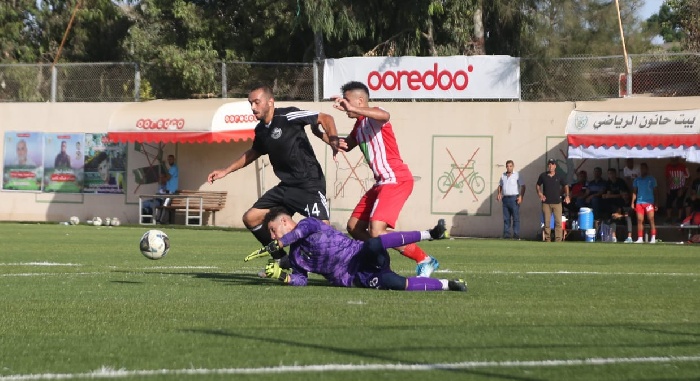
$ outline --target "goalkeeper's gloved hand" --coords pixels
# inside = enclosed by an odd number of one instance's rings
[[[280,267],[276,260],[270,260],[265,268],[265,273],[268,278],[275,279],[287,283],[289,282],[289,270],[285,270]]]
[[[277,240],[274,240],[267,245],[253,252],[245,257],[244,261],[247,262],[253,259],[257,258],[264,257],[281,249]]]

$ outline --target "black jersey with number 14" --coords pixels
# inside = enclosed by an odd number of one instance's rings
[[[255,128],[255,136],[252,148],[259,153],[268,155],[275,174],[280,180],[282,184],[293,186],[313,191],[320,190],[325,194],[326,182],[322,169],[316,157],[305,130],[305,125],[316,125],[318,121],[318,112],[302,110],[295,107],[275,108],[273,118],[270,124],[266,125],[261,121]]]

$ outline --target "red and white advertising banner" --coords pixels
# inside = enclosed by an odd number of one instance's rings
[[[508,56],[451,56],[449,57],[355,57],[325,60],[323,81],[324,87],[323,97],[327,99],[340,95],[341,86],[350,81],[358,81],[367,85],[370,90],[370,97],[376,99],[520,99],[520,66],[519,59]]]
[[[567,122],[566,131],[570,158],[618,158],[625,157],[642,158],[683,157],[692,162],[700,162],[700,109],[685,110],[642,112],[630,112],[572,111]]]
[[[231,101],[212,99],[214,100],[192,100],[156,101],[128,104],[115,112],[112,117],[108,129],[110,141],[118,142],[205,143],[247,140],[254,138],[254,129],[258,121],[252,113],[250,106],[247,101]]]

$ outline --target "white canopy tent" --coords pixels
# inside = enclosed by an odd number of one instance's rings
[[[570,113],[566,128],[568,147],[568,157],[573,159],[648,158],[682,157],[689,162],[700,163],[700,109],[642,112],[592,111],[575,110]]]

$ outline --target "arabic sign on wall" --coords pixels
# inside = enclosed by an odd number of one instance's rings
[[[651,112],[598,112],[572,111],[569,117],[566,130],[567,134],[603,134],[607,135],[636,134],[644,135],[653,134],[700,134],[700,109],[696,110],[665,111]]]
[[[572,111],[568,118],[566,130],[570,158],[591,158],[598,159],[621,158],[654,158],[681,157],[690,162],[700,162],[700,109],[645,112],[596,112]]]
[[[355,57],[325,60],[324,69],[324,98],[330,98],[340,94],[341,86],[350,81],[359,81],[369,86],[371,99],[520,99],[520,78],[519,59],[507,56],[452,56],[450,57]]]

